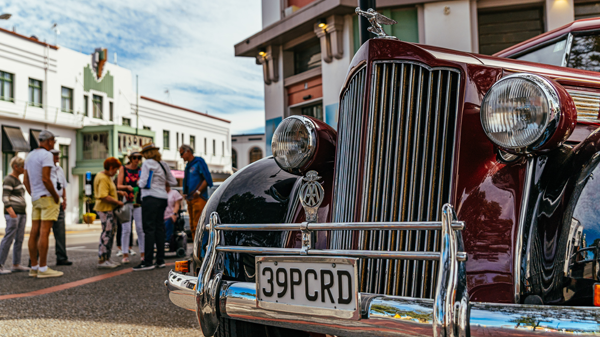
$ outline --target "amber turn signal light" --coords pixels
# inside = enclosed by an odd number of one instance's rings
[[[177,261],[175,264],[175,271],[177,272],[184,273],[188,273],[189,271],[189,267],[190,261],[188,260],[184,261]]]
[[[596,283],[598,284],[594,284],[593,289],[594,287],[594,300],[593,302],[594,306],[600,306],[600,283]]]

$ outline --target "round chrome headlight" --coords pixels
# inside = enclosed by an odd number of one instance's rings
[[[492,142],[503,148],[523,152],[541,147],[552,135],[557,127],[560,116],[560,103],[558,93],[550,81],[543,77],[531,74],[515,74],[501,79],[493,85],[483,99],[481,110],[481,123],[486,134]]]
[[[272,153],[275,160],[282,169],[289,171],[295,171],[305,165],[314,154],[316,149],[316,135],[315,126],[311,120],[303,116],[290,116],[282,121],[274,132],[272,140]]]

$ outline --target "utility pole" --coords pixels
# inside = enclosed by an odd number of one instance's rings
[[[139,90],[138,79],[138,75],[136,75],[136,136],[138,135],[139,125]]]
[[[367,30],[370,24],[367,18],[359,14],[359,27],[360,45],[364,44],[370,38],[375,36]],[[376,0],[359,0],[359,8],[363,11],[367,11],[369,8],[376,9]]]

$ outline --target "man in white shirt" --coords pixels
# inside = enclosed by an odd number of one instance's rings
[[[59,277],[63,275],[63,272],[53,270],[47,267],[48,240],[50,231],[59,214],[59,204],[60,198],[54,186],[52,176],[54,166],[53,156],[49,151],[54,148],[55,142],[55,135],[47,129],[40,133],[38,138],[40,147],[30,152],[25,161],[24,184],[28,192],[31,196],[33,205],[32,210],[32,226],[28,243],[32,268],[29,274],[30,277],[44,278]]]
[[[65,217],[64,213],[66,209],[67,199],[66,191],[67,183],[64,171],[60,166],[56,165],[59,161],[60,157],[60,151],[53,148],[50,152],[52,153],[55,166],[53,169],[56,173],[56,180],[54,183],[57,193],[61,196],[62,200],[60,207],[58,219],[54,223],[52,229],[54,234],[55,242],[56,265],[72,265],[72,262],[68,260],[66,248],[65,221]]]

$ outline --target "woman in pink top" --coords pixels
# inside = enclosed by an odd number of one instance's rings
[[[177,221],[178,215],[181,205],[182,195],[177,191],[172,189],[167,184],[166,190],[168,194],[168,204],[164,214],[164,218],[166,231],[165,242],[170,242],[171,237],[173,234],[175,222]]]

